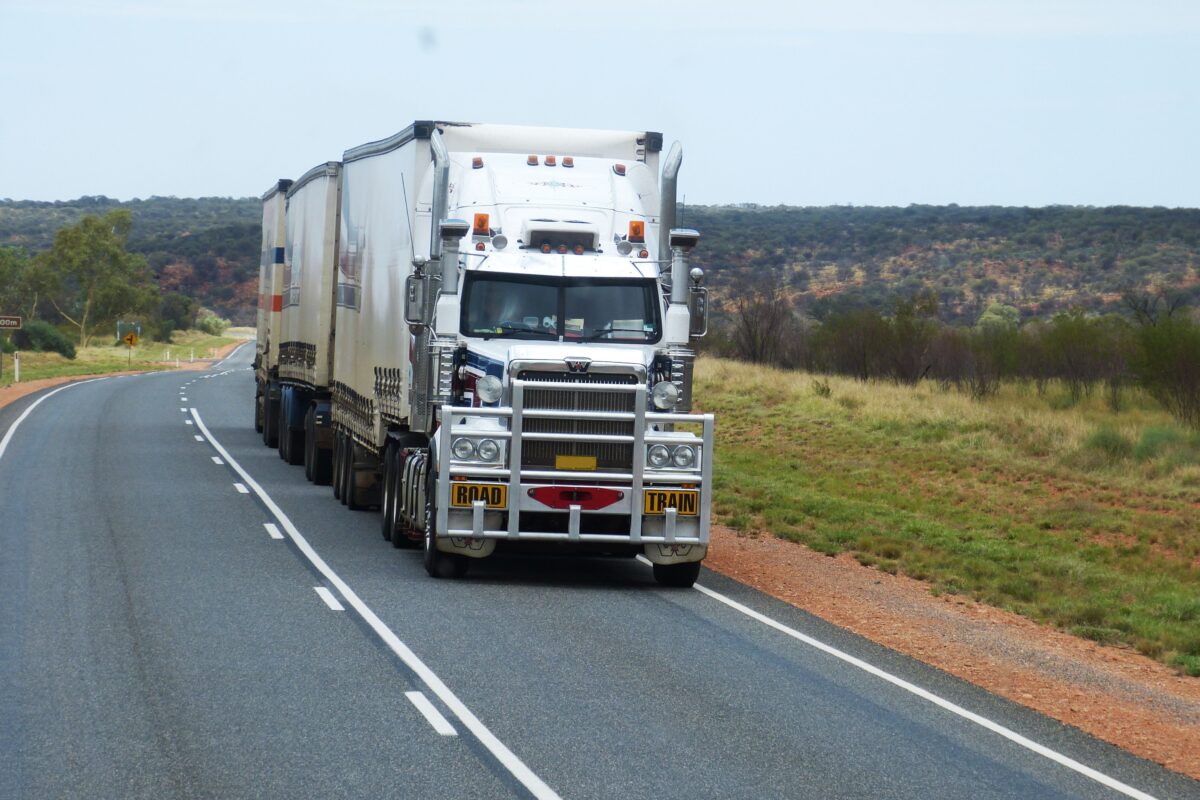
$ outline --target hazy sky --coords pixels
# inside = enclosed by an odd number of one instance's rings
[[[689,203],[1108,205],[1200,206],[1200,3],[1191,0],[1127,2],[1096,0],[837,0],[833,2],[557,0],[448,2],[189,0],[0,0],[0,198],[53,200],[100,194],[112,197],[258,195],[278,177],[293,177],[357,144],[391,135],[417,118],[660,131],[685,146],[680,186]]]

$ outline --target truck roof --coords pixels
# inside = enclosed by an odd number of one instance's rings
[[[452,152],[505,153],[569,155],[583,157],[616,158],[645,161],[647,154],[661,152],[663,137],[659,132],[617,131],[438,121],[418,121],[388,138],[364,144],[344,151],[343,162],[349,162],[392,151],[416,139],[429,139],[436,128],[442,132],[448,150]]]

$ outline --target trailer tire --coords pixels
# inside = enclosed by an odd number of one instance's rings
[[[320,448],[316,443],[315,430],[315,422],[314,424],[314,441],[313,445],[314,457],[313,481],[317,485],[329,485],[332,481],[332,450]]]
[[[263,421],[263,409],[264,401],[261,391],[256,391],[254,406],[254,420],[255,432],[261,434],[264,428]]]
[[[313,417],[314,409],[310,406],[305,413],[304,422],[304,433],[303,462],[305,478],[311,482],[315,482],[315,469],[316,453]]]
[[[436,516],[436,507],[434,501],[436,485],[431,475],[427,475],[426,482],[425,527],[423,562],[425,569],[430,576],[436,578],[463,578],[467,572],[469,564],[466,557],[458,554],[444,553],[437,549],[434,542],[434,532]]]
[[[278,425],[277,418],[279,411],[279,403],[270,400],[269,384],[263,396],[263,422],[262,432],[264,445],[273,448],[278,447]]]
[[[654,578],[660,585],[668,587],[691,588],[699,576],[701,562],[687,562],[666,565],[658,564],[653,565]]]
[[[288,404],[281,401],[278,407],[276,417],[276,425],[277,429],[276,438],[276,449],[280,458],[286,462],[288,460],[287,447],[289,443],[289,438],[287,435],[287,412]]]
[[[304,463],[304,449],[306,440],[305,431],[303,427],[298,430],[293,429],[290,414],[286,412],[280,415],[283,419],[282,437],[286,440],[283,454],[285,462],[291,465],[298,465]]]
[[[335,432],[334,437],[333,462],[332,478],[331,483],[335,500],[341,501],[342,479],[342,458],[343,442],[341,432]]]

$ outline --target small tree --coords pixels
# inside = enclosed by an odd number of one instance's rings
[[[56,234],[52,248],[36,257],[31,274],[31,285],[47,298],[65,321],[79,330],[79,346],[86,346],[99,329],[108,327],[121,315],[152,312],[157,304],[157,288],[150,278],[144,257],[126,252],[125,246],[132,224],[132,216],[127,209],[116,209],[103,216],[87,215],[75,225],[60,229]]]

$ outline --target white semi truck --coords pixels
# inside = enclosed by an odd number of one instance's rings
[[[699,237],[695,231],[673,228],[681,151],[677,143],[660,163],[660,134],[418,121],[393,137],[347,150],[341,162],[323,163],[294,182],[281,181],[264,195],[255,417],[265,441],[351,508],[379,507],[383,537],[397,546],[423,546],[425,568],[434,577],[457,577],[497,548],[563,547],[582,552],[645,555],[663,585],[691,586],[709,545],[714,417],[691,413],[693,339],[705,333],[708,300],[699,269],[688,270],[687,255]]]

